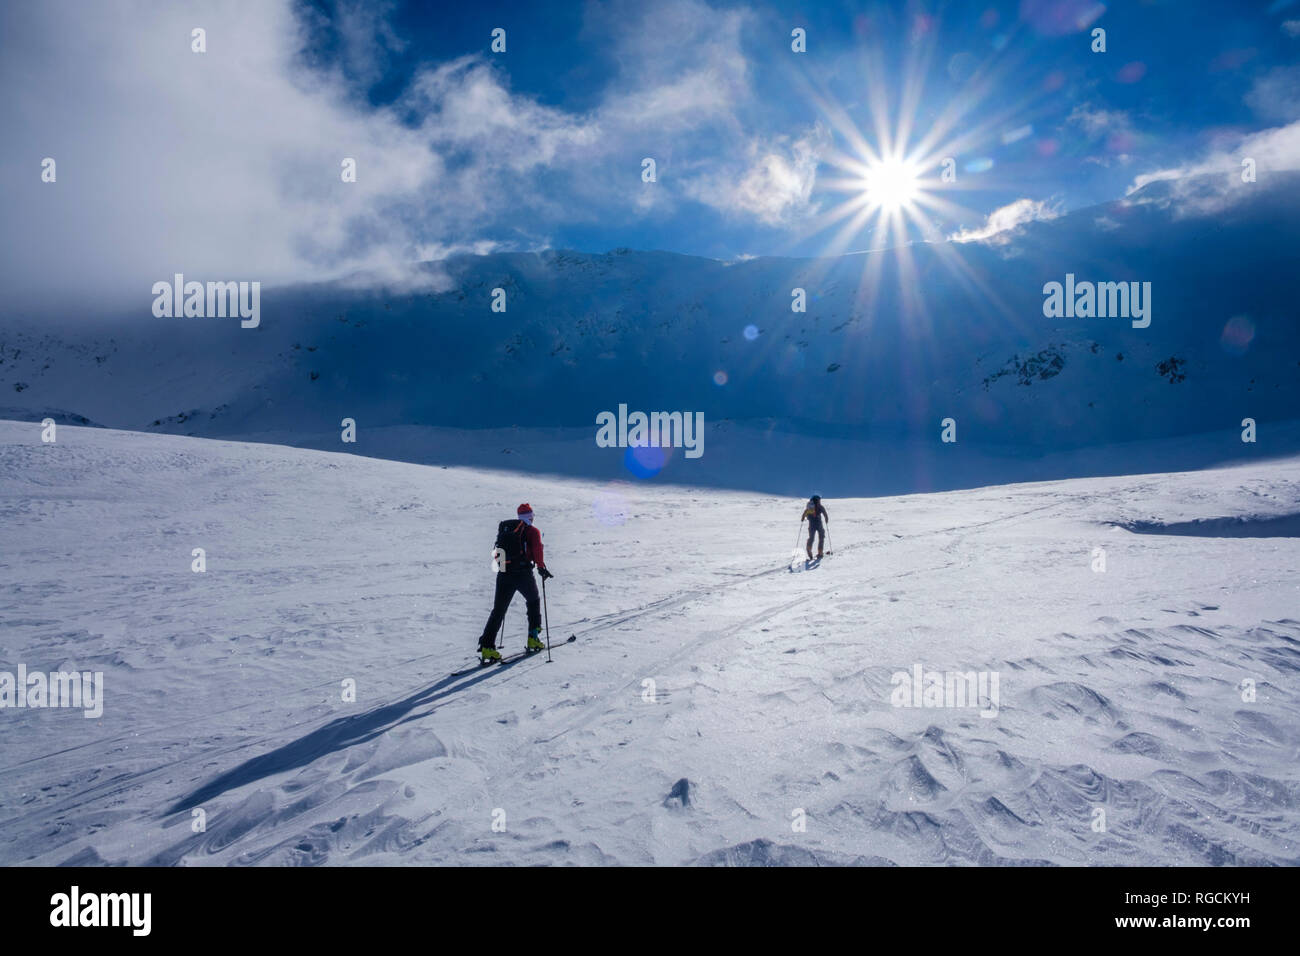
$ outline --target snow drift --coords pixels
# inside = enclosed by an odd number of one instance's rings
[[[0,863],[235,865],[574,863],[747,865],[878,864],[1296,864],[1299,833],[1300,540],[1295,537],[1300,459],[1201,472],[1054,482],[928,495],[827,501],[834,554],[813,571],[785,570],[801,500],[656,485],[531,478],[477,469],[431,467],[289,448],[65,426],[49,445],[34,424],[0,422],[0,669],[102,672],[104,716],[50,708],[8,710],[0,780]],[[449,675],[467,665],[490,604],[489,552],[496,521],[526,497],[547,540],[551,637],[578,641],[509,667]],[[998,701],[969,706],[897,706],[898,676],[922,672],[998,674]],[[523,646],[523,610],[511,608],[506,646]],[[202,547],[208,570],[192,572],[192,549]]]

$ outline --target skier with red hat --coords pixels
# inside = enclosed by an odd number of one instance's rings
[[[515,593],[521,593],[525,599],[528,628],[527,651],[531,653],[546,648],[541,639],[542,624],[540,603],[537,584],[532,572],[534,565],[544,580],[554,577],[545,565],[541,533],[533,524],[534,515],[530,505],[524,502],[517,508],[517,518],[500,522],[493,556],[497,574],[494,605],[479,641],[480,662],[484,664],[502,659],[494,641]]]

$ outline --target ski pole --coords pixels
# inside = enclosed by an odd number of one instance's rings
[[[797,552],[799,545],[800,540],[802,537],[803,518],[801,518],[800,524],[797,533],[796,540],[794,546],[794,550]]]
[[[547,663],[552,662],[551,657],[549,634],[549,617],[546,600],[546,578],[542,577],[542,584],[544,611],[544,616],[546,631],[547,655]]]
[[[833,548],[831,540],[831,535],[829,529],[829,522],[827,521],[825,525],[827,546],[826,550],[827,554],[833,554]]]

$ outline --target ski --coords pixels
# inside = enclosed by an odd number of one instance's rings
[[[452,673],[450,677],[456,677],[475,672],[503,666],[515,663],[529,657],[545,653],[545,649],[531,651],[526,650],[503,656],[500,661],[489,663],[480,662],[473,666]],[[576,633],[562,642],[551,646],[552,651],[564,644],[576,642]]]

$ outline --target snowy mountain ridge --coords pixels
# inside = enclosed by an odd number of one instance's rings
[[[587,429],[594,440],[596,415],[619,407],[703,410],[710,428],[755,426],[773,435],[922,446],[933,457],[944,418],[957,422],[958,455],[1011,449],[1028,458],[1074,449],[1240,430],[1243,418],[1270,425],[1300,420],[1300,328],[1292,251],[1300,241],[1300,177],[1282,176],[1215,215],[1196,216],[1155,193],[1023,226],[986,243],[931,243],[831,259],[752,259],[730,263],[660,252],[516,253],[458,257],[422,267],[445,291],[387,292],[344,283],[263,291],[261,326],[246,330],[234,319],[155,319],[144,296],[138,315],[34,329],[21,317],[7,316],[0,332],[0,391],[11,414],[211,437],[275,438],[300,445],[455,464],[458,446],[479,449],[479,441],[366,442],[387,429]],[[1084,280],[1151,283],[1151,327],[1134,329],[1126,319],[1046,318],[1043,287],[1068,275]],[[728,484],[706,456],[691,473],[671,476],[687,483]],[[361,438],[352,449],[338,443],[342,419],[356,420]],[[933,458],[911,476],[923,488],[922,473],[961,472]],[[803,290],[807,312],[791,312],[794,290]],[[532,467],[503,453],[498,468]],[[491,311],[497,289],[503,291],[506,312]],[[607,475],[627,474],[615,455]],[[1272,455],[1296,450],[1273,442]]]

